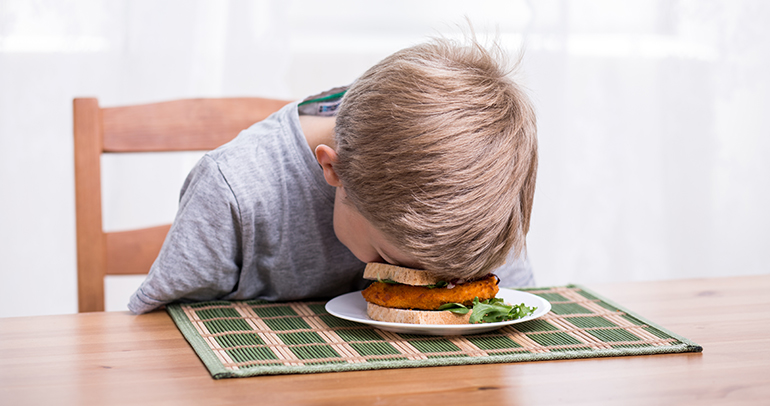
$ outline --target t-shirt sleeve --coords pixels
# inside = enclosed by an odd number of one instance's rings
[[[512,249],[507,258],[507,261],[504,265],[493,271],[500,279],[500,286],[508,288],[531,287],[535,285],[535,283],[532,266],[525,250],[517,257]]]
[[[145,313],[176,300],[212,300],[222,297],[234,290],[239,280],[242,255],[239,236],[241,231],[240,213],[237,200],[215,161],[206,154],[189,174],[182,188],[178,212],[160,252],[147,277],[130,299],[128,307],[135,314]]]

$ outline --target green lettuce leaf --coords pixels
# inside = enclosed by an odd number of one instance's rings
[[[473,301],[472,313],[469,322],[473,324],[482,323],[491,323],[519,319],[532,314],[538,307],[528,307],[523,303],[516,305],[506,305],[502,299],[498,298],[494,298],[481,301],[476,297]],[[439,307],[438,310],[446,310],[458,314],[467,314],[471,309],[459,303],[448,303]]]
[[[445,304],[440,306],[437,310],[445,310],[458,314],[467,314],[470,310],[470,309],[463,305],[459,303],[447,303]]]

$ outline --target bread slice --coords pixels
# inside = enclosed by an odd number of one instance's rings
[[[442,280],[426,271],[418,270],[381,263],[368,263],[365,269],[363,278],[373,280],[391,280],[400,283],[416,286],[434,285]]]
[[[379,321],[398,323],[435,325],[468,324],[472,310],[463,315],[454,313],[449,311],[437,311],[409,310],[383,307],[372,303],[367,302],[367,314],[371,319]]]

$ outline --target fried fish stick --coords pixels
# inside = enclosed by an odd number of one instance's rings
[[[362,293],[366,301],[386,307],[406,309],[435,310],[442,305],[448,303],[460,303],[470,307],[474,298],[478,297],[480,301],[495,297],[499,289],[497,285],[499,281],[497,277],[491,274],[484,278],[473,282],[457,285],[451,289],[443,288],[430,288],[423,286],[416,286],[401,284],[394,284],[377,281],[373,283],[366,289]]]

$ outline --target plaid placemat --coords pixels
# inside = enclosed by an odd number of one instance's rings
[[[539,319],[507,326],[494,332],[463,336],[427,336],[388,332],[365,325],[336,318],[325,311],[325,302],[272,303],[261,301],[221,301],[170,305],[166,308],[178,327],[215,379],[263,375],[491,363],[533,361],[703,351],[701,346],[662,328],[580,286],[570,285],[561,287],[519,289],[541,296],[552,304],[551,312]]]

